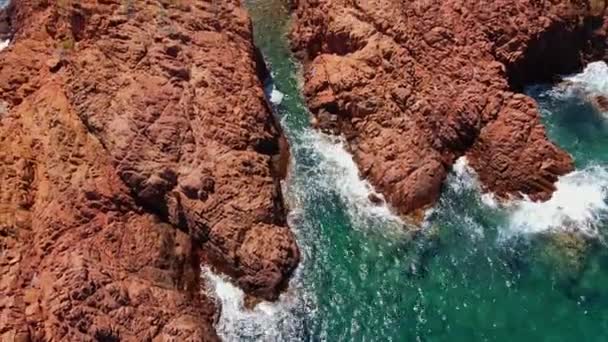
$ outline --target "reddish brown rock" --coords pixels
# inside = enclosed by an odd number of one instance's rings
[[[253,49],[250,20],[238,1],[205,2],[184,0],[155,2],[107,0],[67,1],[14,0],[10,16],[14,36],[12,45],[0,53],[0,260],[0,341],[76,340],[193,341],[217,339],[212,325],[216,315],[215,303],[202,292],[199,262],[210,262],[214,268],[228,273],[249,295],[274,300],[300,258],[294,237],[286,226],[277,170],[270,163],[279,155],[279,133],[264,98]]]
[[[557,73],[572,71],[581,66],[584,58],[603,56],[605,28],[601,27],[605,2],[510,0],[475,1],[459,0],[408,1],[386,0],[346,1],[294,1],[294,24],[291,34],[292,48],[304,63],[304,90],[316,127],[345,134],[363,176],[368,178],[400,212],[406,214],[434,203],[439,195],[442,183],[456,158],[466,154],[486,188],[504,197],[522,193],[537,199],[547,199],[551,194],[557,177],[573,169],[571,157],[547,140],[534,100],[518,93],[526,83],[549,79]]]

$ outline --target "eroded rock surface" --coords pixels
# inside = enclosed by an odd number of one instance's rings
[[[550,198],[557,177],[573,170],[572,158],[547,140],[534,100],[517,92],[528,82],[549,80],[558,73],[575,71],[586,58],[604,57],[605,28],[602,19],[606,5],[604,1],[567,1],[503,0],[499,1],[437,0],[402,1],[398,0],[316,0],[293,2],[295,18],[291,38],[293,48],[304,63],[305,92],[314,120],[321,129],[342,133],[347,137],[363,176],[367,177],[401,213],[409,214],[434,203],[439,196],[441,185],[456,158],[466,154],[486,189],[502,197],[526,195],[538,200]]]
[[[212,324],[218,308],[202,291],[199,263],[203,261],[228,274],[250,295],[274,300],[300,258],[294,237],[286,226],[278,175],[270,163],[279,153],[279,133],[265,101],[253,50],[250,22],[239,1],[130,1],[108,0],[59,1],[13,0],[10,19],[13,44],[0,53],[0,294],[0,341],[78,340],[190,341],[217,340]]]

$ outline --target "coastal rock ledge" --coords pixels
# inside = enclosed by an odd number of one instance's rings
[[[10,27],[11,44],[0,53],[0,302],[0,341],[197,341],[218,339],[213,326],[218,309],[213,299],[206,295],[200,273],[201,262],[227,275],[249,295],[264,299],[275,300],[300,259],[293,234],[287,227],[280,186],[280,175],[272,163],[280,158],[280,133],[266,101],[259,75],[263,69],[253,47],[250,19],[238,1],[13,0],[3,16]]]
[[[535,200],[545,200],[551,197],[557,177],[574,169],[571,157],[548,140],[534,100],[521,93],[524,86],[533,82],[552,81],[555,75],[575,71],[587,61],[604,58],[606,29],[603,19],[606,5],[604,0],[475,0],[313,0],[291,2],[295,17],[290,37],[293,49],[304,64],[304,92],[316,124],[320,129],[345,135],[361,172],[401,214],[412,214],[435,203],[446,175],[457,158],[466,154],[469,163],[476,171],[484,188],[502,198],[526,195]]]

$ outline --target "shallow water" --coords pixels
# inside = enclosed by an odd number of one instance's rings
[[[608,252],[602,241],[607,228],[608,132],[606,121],[579,92],[539,86],[528,91],[539,100],[550,138],[574,155],[578,172],[561,178],[554,200],[541,204],[522,201],[499,207],[489,195],[480,195],[475,175],[461,158],[448,178],[442,198],[429,216],[422,235],[413,239],[400,221],[385,207],[374,206],[366,197],[373,188],[358,177],[356,167],[341,140],[312,131],[308,123],[308,114],[300,94],[297,78],[297,65],[293,62],[284,38],[287,14],[278,0],[261,0],[248,2],[254,22],[256,41],[271,69],[273,80],[267,83],[267,91],[291,145],[293,160],[291,173],[284,190],[291,209],[290,222],[304,256],[288,290],[277,303],[264,303],[253,311],[242,309],[242,292],[219,277],[204,271],[223,305],[218,331],[226,340],[297,341],[574,341],[608,341]],[[598,79],[605,80],[596,70],[587,87],[593,91]]]

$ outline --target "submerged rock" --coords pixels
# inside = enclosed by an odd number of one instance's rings
[[[541,256],[540,260],[549,270],[553,281],[571,300],[575,301],[580,305],[586,305],[603,302],[606,298],[606,291],[603,285],[607,279],[606,274],[602,270],[606,259],[605,246],[602,242],[576,231],[572,231],[572,227],[567,227],[568,231],[554,231],[540,236]]]
[[[262,85],[258,78],[249,17],[238,1],[52,1],[14,0],[10,20],[15,33],[11,49],[0,52],[0,92],[4,109],[0,115],[0,281],[0,340],[107,340],[204,341],[217,339],[213,325],[216,315],[215,303],[201,291],[200,264],[201,260],[226,273],[250,295],[275,300],[300,258],[292,232],[287,228],[279,184],[282,171],[274,172],[270,161],[280,153],[279,132],[265,100]]]
[[[582,235],[575,232],[557,231],[546,234],[544,240],[546,244],[543,249],[543,256],[546,262],[556,270],[557,277],[563,281],[571,282],[579,277],[585,266],[586,258],[589,252],[590,245],[590,241]]]
[[[605,6],[599,3],[560,1],[547,2],[510,0],[470,2],[460,0],[440,1],[337,1],[295,1],[293,28],[290,35],[293,49],[304,64],[304,91],[316,127],[345,135],[363,175],[382,193],[390,204],[405,215],[432,204],[438,199],[443,181],[457,157],[466,155],[485,189],[505,198],[524,194],[535,200],[546,200],[552,195],[558,177],[573,170],[572,158],[547,139],[535,102],[519,92],[529,82],[550,81],[557,74],[575,71],[586,59],[603,57],[605,34],[602,18]]]

